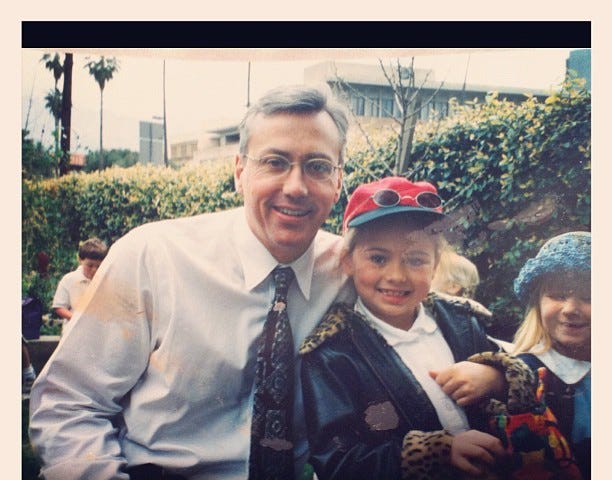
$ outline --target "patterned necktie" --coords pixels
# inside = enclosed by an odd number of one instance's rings
[[[255,378],[255,388],[251,435],[251,449],[249,467],[249,480],[291,480],[294,476],[292,430],[294,371],[294,351],[292,334],[287,312],[287,294],[289,286],[295,275],[290,267],[277,267],[272,273],[276,289],[274,299],[266,320],[259,342]]]

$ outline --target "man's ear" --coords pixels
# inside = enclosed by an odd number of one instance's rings
[[[236,154],[235,158],[234,177],[235,188],[238,194],[243,194],[243,188],[241,179],[244,169],[244,165],[241,158],[240,154]]]
[[[336,203],[339,199],[341,194],[343,178],[343,171],[341,168],[338,172],[338,176],[337,180],[336,191],[334,199],[334,203]]]

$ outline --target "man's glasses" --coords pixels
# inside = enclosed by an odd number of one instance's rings
[[[273,154],[264,156],[257,158],[244,154],[242,156],[248,159],[256,162],[257,169],[261,174],[273,177],[280,177],[288,174],[294,165],[300,166],[304,174],[311,179],[318,181],[325,181],[330,179],[335,171],[342,168],[329,160],[322,158],[313,158],[309,159],[303,163],[297,162],[291,162],[286,158],[282,156]]]
[[[414,197],[410,196],[401,196],[397,191],[390,189],[384,189],[378,191],[371,196],[372,199],[375,204],[380,207],[392,207],[401,204],[402,200],[407,199],[413,200],[420,207],[428,209],[436,209],[442,205],[442,198],[433,192],[425,191],[421,192]]]

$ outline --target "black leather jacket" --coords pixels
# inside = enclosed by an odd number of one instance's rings
[[[320,480],[343,479],[457,478],[448,463],[452,438],[442,427],[432,404],[410,370],[376,330],[350,306],[336,303],[328,312],[313,334],[305,341],[300,351],[303,360],[301,373],[308,435],[311,452],[310,460]],[[488,314],[485,308],[474,302],[444,299],[431,293],[423,303],[436,320],[453,354],[455,361],[461,361],[478,352],[499,350],[487,338],[476,317]],[[485,429],[485,417],[466,409],[471,428]]]

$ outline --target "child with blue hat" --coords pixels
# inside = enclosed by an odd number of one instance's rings
[[[537,255],[526,262],[514,282],[514,291],[519,299],[526,307],[526,315],[515,335],[513,352],[540,374],[545,401],[556,417],[561,431],[568,440],[584,478],[590,478],[591,433],[590,428],[591,368],[591,232],[568,232],[548,240],[541,248]]]
[[[515,480],[541,480],[553,478],[568,480],[590,479],[590,409],[591,381],[590,368],[591,308],[590,304],[591,234],[587,232],[569,232],[550,239],[541,248],[537,255],[526,262],[513,284],[516,295],[526,308],[526,315],[515,335],[509,356],[506,352],[483,352],[469,357],[469,361],[492,366],[503,372],[508,384],[507,391],[501,396],[498,390],[487,405],[490,431],[500,439],[510,455],[506,467],[507,478]],[[455,375],[439,372],[447,378],[442,384],[452,382]]]

